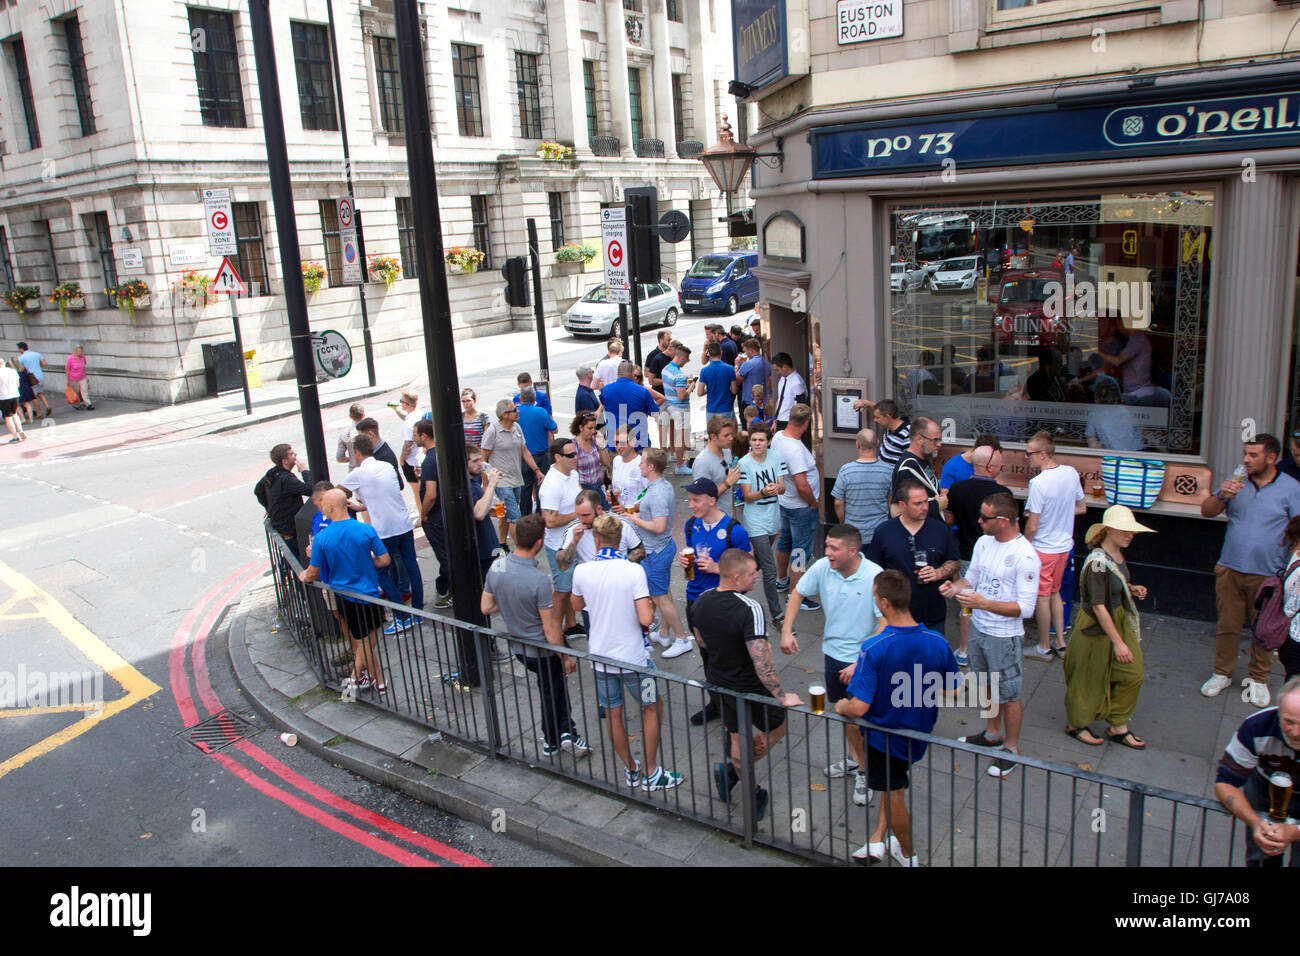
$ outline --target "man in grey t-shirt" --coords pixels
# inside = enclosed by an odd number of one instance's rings
[[[540,512],[520,518],[516,528],[516,550],[493,564],[485,580],[480,609],[486,615],[500,613],[510,634],[516,637],[546,642],[561,647],[566,646],[560,630],[560,622],[553,606],[551,575],[538,567],[537,557],[542,548],[545,523]],[[542,753],[548,757],[564,749],[579,757],[589,755],[591,749],[572,720],[565,676],[576,671],[576,658],[545,651],[533,646],[512,642],[517,657],[537,678],[541,707],[544,742]]]
[[[707,424],[708,438],[706,446],[696,457],[692,466],[692,479],[707,477],[718,487],[720,503],[733,496],[727,494],[740,479],[740,468],[731,468],[732,447],[735,436],[735,424],[729,417],[719,414],[710,417]]]
[[[518,408],[508,399],[497,403],[497,421],[487,427],[481,442],[484,460],[503,474],[496,487],[496,497],[506,504],[506,513],[498,529],[498,535],[503,544],[513,532],[514,525],[524,513],[532,513],[531,500],[525,505],[523,498],[523,468],[527,467],[533,472],[539,485],[542,477],[536,462],[526,446],[524,434],[518,422],[519,415]]]
[[[647,553],[641,564],[646,573],[649,595],[661,614],[661,630],[650,632],[650,637],[665,648],[673,646],[674,638],[685,643],[687,638],[679,613],[670,593],[671,574],[676,551],[672,536],[672,524],[675,506],[675,490],[663,476],[669,462],[664,450],[651,448],[642,452],[641,471],[649,484],[635,503],[638,512],[634,514],[625,511],[626,501],[614,507],[613,512],[626,520],[636,528]]]

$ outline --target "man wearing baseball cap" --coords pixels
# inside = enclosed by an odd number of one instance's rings
[[[712,479],[701,477],[686,485],[691,516],[685,523],[683,538],[685,546],[677,561],[685,569],[693,566],[693,576],[688,578],[686,588],[687,612],[687,631],[695,636],[691,607],[700,594],[719,586],[717,558],[726,550],[733,548],[748,552],[752,551],[748,536],[742,525],[717,507],[718,487]],[[711,696],[705,709],[692,716],[691,723],[698,725],[718,717],[720,712],[716,699]],[[674,657],[692,650],[692,638],[676,643],[664,653],[664,657]],[[707,669],[707,650],[701,645],[701,656]],[[678,643],[685,644],[679,650]]]

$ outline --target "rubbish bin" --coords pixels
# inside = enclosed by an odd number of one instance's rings
[[[249,389],[260,388],[262,382],[259,365],[256,358],[257,353],[256,349],[245,350],[243,354]]]
[[[240,353],[234,340],[228,342],[206,343],[201,346],[207,392],[211,397],[241,388]]]

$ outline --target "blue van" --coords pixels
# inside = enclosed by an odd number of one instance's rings
[[[756,251],[741,250],[705,255],[696,260],[683,278],[680,289],[680,296],[683,313],[701,310],[721,311],[728,315],[735,315],[741,306],[757,302],[759,298],[759,283],[752,270],[758,265],[758,255]]]

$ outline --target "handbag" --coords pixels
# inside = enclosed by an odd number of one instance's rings
[[[1117,456],[1102,457],[1101,473],[1107,502],[1112,505],[1118,504],[1134,508],[1150,508],[1158,498],[1163,483],[1166,465],[1163,461]]]
[[[81,397],[79,391],[71,384],[65,386],[65,399],[68,404],[75,405],[81,403]]]

